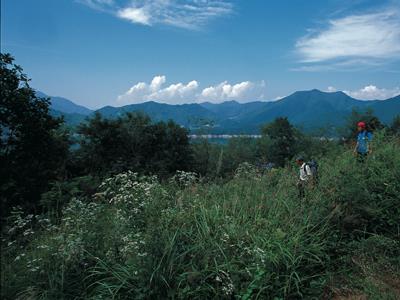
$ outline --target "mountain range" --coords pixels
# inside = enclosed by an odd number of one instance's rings
[[[258,101],[246,103],[239,103],[235,101],[228,101],[217,104],[208,102],[191,104],[171,105],[150,101],[139,104],[133,104],[120,107],[106,106],[97,110],[92,110],[76,104],[72,101],[61,97],[51,97],[51,113],[55,116],[63,115],[68,125],[75,126],[96,112],[98,112],[107,118],[114,118],[122,115],[127,112],[141,111],[147,114],[155,121],[165,121],[170,119],[187,128],[193,133],[200,131],[216,134],[236,134],[240,133],[251,134],[256,134],[260,132],[260,127],[278,117],[284,116],[288,118],[291,123],[307,131],[311,131],[322,128],[329,129],[334,129],[344,125],[347,116],[351,113],[352,109],[363,111],[370,108],[383,123],[390,123],[396,115],[400,114],[400,95],[384,100],[363,101],[355,99],[342,92],[329,93],[314,89],[309,91],[299,91],[279,100],[266,102]],[[38,96],[42,97],[47,96],[43,93],[37,92]]]

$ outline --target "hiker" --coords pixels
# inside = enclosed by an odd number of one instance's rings
[[[357,137],[357,142],[353,152],[357,155],[357,157],[358,161],[363,162],[364,162],[368,154],[372,152],[371,145],[370,145],[373,136],[372,133],[366,130],[366,126],[365,122],[362,122],[362,121],[357,123],[358,134]]]
[[[300,167],[299,178],[298,183],[297,181],[297,186],[299,194],[298,193],[299,198],[304,198],[305,196],[305,189],[312,179],[312,173],[311,169],[309,165],[305,163],[303,157],[299,156],[296,160],[296,164]]]

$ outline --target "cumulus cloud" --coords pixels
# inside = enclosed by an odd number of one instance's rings
[[[327,92],[336,92],[337,90],[335,87],[329,86],[326,91]]]
[[[180,83],[172,84],[166,87],[163,87],[166,81],[166,76],[155,76],[151,82],[151,83],[140,82],[132,86],[127,92],[122,95],[118,96],[117,101],[121,104],[128,104],[139,103],[149,101],[155,101],[167,103],[173,103],[175,104],[189,102],[193,102],[196,96],[196,92],[198,88],[198,82],[194,80],[187,83],[188,84]]]
[[[210,20],[222,16],[231,14],[233,11],[233,4],[227,0],[188,0],[184,1],[178,0],[77,0],[77,1],[95,9],[111,13],[117,17],[139,25],[148,25],[148,26],[160,24],[189,29],[198,29],[205,25]]]
[[[376,86],[371,84],[356,90],[342,90],[344,93],[356,99],[363,100],[384,100],[400,95],[400,87],[395,87],[390,89],[380,88]],[[335,92],[339,91],[337,88],[330,86],[324,91],[329,92]]]
[[[202,90],[201,94],[199,98],[203,100],[210,101],[217,101],[219,102],[227,100],[232,100],[245,101],[250,99],[254,100],[263,99],[264,97],[265,82],[255,83],[248,81],[246,81],[232,85],[225,81],[217,85],[208,87]]]
[[[368,85],[358,90],[350,91],[343,91],[343,92],[356,99],[365,100],[384,100],[400,95],[400,87],[396,87],[392,89],[378,88],[377,86],[373,85]]]
[[[237,84],[231,84],[226,81],[216,85],[211,86],[201,89],[198,81],[194,80],[187,83],[174,83],[169,85],[165,85],[167,80],[165,75],[160,75],[154,77],[150,83],[142,82],[137,83],[122,95],[118,96],[117,101],[120,105],[129,104],[140,103],[148,101],[154,101],[172,104],[193,103],[207,101],[217,103],[229,100],[236,100],[242,102],[258,100],[263,100],[266,85],[264,81],[256,82],[245,81]]]
[[[296,44],[296,51],[301,58],[300,62],[310,64],[331,62],[333,61],[338,62],[344,67],[352,65],[361,59],[368,64],[378,64],[384,60],[400,58],[400,9],[392,8],[379,12],[364,14],[352,15],[341,18],[330,20],[327,28],[323,29],[310,30],[309,34],[299,39]]]

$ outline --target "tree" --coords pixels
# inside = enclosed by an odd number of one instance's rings
[[[189,145],[188,131],[171,121],[166,123],[164,122],[152,123],[149,117],[141,113],[129,113],[116,119],[105,119],[99,114],[97,114],[85,124],[80,125],[77,133],[81,136],[80,145],[80,149],[75,153],[79,157],[78,161],[84,168],[84,173],[99,174],[116,173],[129,170],[141,173],[151,173],[166,176],[178,170],[187,170],[192,161],[191,151]]]
[[[284,166],[287,159],[291,159],[295,154],[296,135],[297,133],[296,129],[292,126],[286,117],[280,117],[275,119],[272,123],[265,125],[262,129],[262,134],[269,138],[269,148],[266,154],[268,160],[275,163],[279,166]]]
[[[346,125],[344,129],[343,128],[341,133],[344,138],[348,140],[354,140],[358,133],[357,130],[357,123],[361,121],[366,122],[367,130],[372,132],[376,130],[384,129],[384,125],[381,122],[373,113],[373,109],[368,109],[363,112],[353,109],[351,115],[347,119]]]
[[[127,152],[128,141],[124,142],[122,141],[121,130],[121,123],[120,119],[116,120],[109,120],[102,117],[100,113],[96,113],[87,123],[83,123],[78,126],[77,131],[80,146],[74,154],[77,168],[82,173],[78,175],[104,173],[118,167],[118,163],[122,158],[120,157],[122,151]]]
[[[194,171],[204,176],[210,176],[215,173],[216,169],[216,165],[214,163],[214,159],[213,159],[216,155],[216,147],[220,152],[223,146],[219,147],[219,145],[212,144],[207,138],[200,138],[193,141],[192,146],[191,144],[194,159],[193,168]]]
[[[390,127],[390,132],[394,135],[400,136],[400,115],[397,115],[393,120],[393,121]]]
[[[49,99],[36,97],[34,90],[28,84],[29,80],[20,67],[13,62],[14,58],[9,54],[0,54],[0,60],[0,151],[0,196],[2,203],[2,215],[6,214],[11,206],[21,205],[30,209],[36,209],[41,195],[48,187],[50,181],[60,176],[68,153],[68,134],[60,128],[64,120],[57,118],[53,118],[49,113]]]

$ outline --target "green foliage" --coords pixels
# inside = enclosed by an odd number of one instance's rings
[[[295,155],[295,139],[296,131],[292,125],[289,122],[287,118],[279,117],[273,122],[264,126],[262,129],[262,134],[267,136],[270,140],[270,144],[267,155],[268,155],[268,160],[273,162],[280,166],[284,166],[286,161],[291,158]]]
[[[2,245],[6,251],[2,251],[2,297],[13,299],[19,294],[27,298],[31,297],[47,299],[73,298],[78,297],[87,298],[86,292],[91,290],[91,277],[101,264],[101,259],[116,263],[121,261],[128,262],[132,265],[147,255],[144,251],[143,227],[145,223],[144,209],[150,202],[158,186],[154,178],[140,177],[134,173],[128,172],[105,180],[99,187],[101,193],[96,195],[93,199],[77,198],[72,198],[62,211],[62,216],[57,223],[41,216],[29,215],[24,216],[23,211],[16,211],[8,221],[8,226],[4,230]],[[4,265],[5,261],[12,261],[12,265]],[[11,275],[10,267],[13,271]]]
[[[345,276],[341,275],[338,276],[341,282],[335,288],[336,292],[336,296],[348,295],[350,288],[353,295],[362,295],[367,299],[398,299],[398,285],[400,281],[400,247],[399,240],[387,237],[383,235],[370,235],[357,240],[349,241],[345,246],[346,253],[341,258],[341,264],[344,265],[343,269],[346,270]]]
[[[227,146],[222,153],[220,170],[221,173],[233,172],[241,163],[246,162],[253,164],[255,164],[258,159],[257,152],[257,140],[250,138],[231,138]]]
[[[318,159],[329,154],[330,155],[343,151],[343,148],[334,140],[323,139],[307,136],[294,129],[295,135],[294,140],[290,149],[291,153],[289,157],[283,157],[290,154],[281,153],[275,156],[274,152],[279,150],[274,147],[278,144],[268,136],[263,136],[257,139],[249,138],[230,138],[227,144],[214,144],[205,139],[192,143],[193,155],[194,159],[193,166],[193,170],[207,179],[224,178],[225,180],[233,177],[240,164],[244,162],[257,166],[265,165],[267,163],[273,163],[277,166],[275,159],[278,158],[289,162],[295,154],[302,154],[308,159]]]
[[[170,183],[174,183],[178,185],[181,188],[192,186],[194,184],[200,181],[197,174],[194,172],[177,171],[175,175],[170,178]]]
[[[130,114],[109,121],[98,114],[79,127],[80,148],[72,152],[67,163],[68,133],[60,129],[61,120],[51,118],[48,113],[48,100],[36,97],[20,67],[14,65],[12,57],[1,54],[1,182],[2,213],[11,206],[15,206],[3,221],[1,240],[1,298],[6,299],[269,299],[331,298],[341,295],[341,287],[345,284],[350,293],[364,295],[372,299],[395,299],[400,281],[400,196],[400,142],[397,136],[399,117],[395,119],[390,129],[376,132],[373,150],[363,163],[356,160],[351,150],[330,141],[305,136],[284,118],[279,118],[264,127],[262,139],[233,138],[225,145],[211,144],[205,140],[189,146],[187,131],[172,122],[153,123],[146,115]],[[305,199],[298,200],[295,182],[298,176],[298,166],[293,170],[288,163],[299,152],[310,158],[318,158],[320,179],[318,185],[307,186]],[[349,120],[348,137],[352,136],[355,122],[363,120],[376,130],[383,126],[370,110],[363,114],[354,111]],[[276,168],[261,173],[255,166],[260,162],[274,162],[288,168]],[[45,210],[34,215],[29,209],[39,204]],[[73,175],[85,175],[66,180],[66,170]]]
[[[167,123],[161,122],[152,124],[150,118],[140,113],[129,113],[116,119],[104,119],[98,112],[87,124],[83,124],[78,128],[78,133],[81,137],[80,144],[80,148],[76,154],[79,158],[76,163],[84,167],[83,173],[98,174],[117,173],[129,170],[134,170],[141,173],[150,173],[157,174],[164,177],[180,169],[186,170],[190,166],[192,159],[186,130],[171,121]]]
[[[382,133],[376,134],[374,142],[374,152],[368,156],[367,160],[363,163],[358,162],[354,156],[349,152],[345,152],[333,161],[325,161],[321,164],[323,166],[320,172],[331,175],[328,177],[323,175],[320,187],[324,193],[325,197],[336,207],[335,218],[343,231],[353,234],[361,233],[365,231],[393,236],[399,235],[400,213],[398,203],[400,192],[400,169],[393,166],[400,166],[399,146],[398,142],[391,137]]]
[[[286,299],[331,297],[339,294],[343,282],[355,293],[363,293],[373,298],[382,293],[390,299],[393,292],[390,282],[400,277],[399,246],[399,169],[392,166],[400,164],[399,141],[383,134],[376,134],[374,151],[364,163],[359,163],[348,149],[339,153],[328,151],[320,161],[320,183],[307,189],[305,199],[299,202],[295,185],[297,173],[288,169],[274,169],[262,176],[250,163],[242,164],[236,171],[237,176],[221,184],[203,182],[193,173],[177,172],[173,179],[161,184],[155,177],[141,176],[130,171],[105,179],[91,198],[76,192],[70,194],[72,198],[64,207],[58,222],[39,216],[24,216],[22,212],[16,212],[10,220],[3,236],[2,269],[2,298],[13,299],[18,295],[43,299],[66,298],[104,299],[161,298],[185,299],[234,298]]]
[[[21,205],[32,210],[37,208],[41,193],[47,190],[49,182],[62,175],[69,145],[68,138],[68,133],[61,129],[62,119],[55,119],[49,113],[49,100],[44,98],[38,98],[28,84],[29,79],[22,72],[22,68],[14,63],[14,59],[8,54],[0,54],[0,150],[0,179],[0,199],[2,204],[1,215],[6,215],[11,206]]]
[[[65,181],[55,181],[50,184],[50,190],[42,194],[40,202],[46,213],[50,218],[55,218],[55,220],[59,219],[62,214],[62,210],[73,198],[90,199],[95,193],[100,183],[100,179],[89,175],[88,176],[78,177]]]
[[[263,131],[263,137],[258,142],[258,154],[263,162],[272,162],[278,166],[284,166],[289,161],[293,160],[294,156],[301,154],[307,159],[315,158],[316,159],[325,155],[329,152],[337,150],[340,147],[333,141],[305,135],[299,129],[295,128],[288,122],[287,118],[277,118],[275,121],[264,126]]]
[[[354,139],[357,135],[358,131],[357,130],[357,123],[361,121],[365,122],[367,127],[367,131],[373,132],[376,130],[380,130],[384,128],[384,126],[381,122],[373,113],[373,109],[368,109],[364,111],[359,111],[353,108],[351,115],[347,119],[345,127],[340,130],[340,134],[346,139],[351,140],[349,139]]]
[[[256,164],[260,159],[258,142],[254,139],[250,138],[231,138],[226,145],[222,144],[214,144],[205,139],[192,144],[194,162],[193,163],[193,168],[195,171],[203,176],[210,178],[227,177],[232,177],[236,169],[241,163],[246,162]]]
[[[235,176],[234,177],[236,178],[253,179],[258,177],[259,176],[258,171],[256,167],[246,162],[245,162],[241,164],[240,164],[236,170],[235,172]]]
[[[211,159],[216,157],[219,149],[222,150],[221,146],[214,144],[210,143],[207,139],[202,139],[199,141],[193,142],[191,146],[192,148],[194,161],[193,162],[193,169],[198,173],[202,175],[211,175],[212,169],[214,166],[214,169],[216,165],[213,166],[213,162]]]
[[[400,135],[400,115],[397,115],[393,120],[393,121],[390,127],[390,132],[394,135],[399,137]]]

